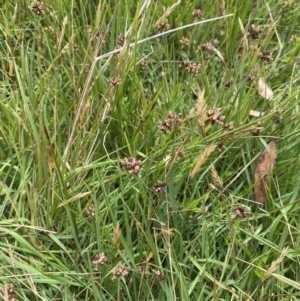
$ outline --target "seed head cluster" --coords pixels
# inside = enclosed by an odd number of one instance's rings
[[[263,60],[264,62],[269,63],[273,60],[272,53],[268,51],[264,51],[266,52],[262,52],[259,54],[259,58]]]
[[[146,59],[143,59],[140,64],[141,64],[141,67],[143,70],[147,68],[148,62]]]
[[[192,63],[188,60],[182,60],[184,61],[180,61],[178,65],[179,68],[181,68],[189,66],[189,64],[190,64]]]
[[[299,36],[295,34],[294,33],[291,37],[291,41],[292,43],[296,43],[298,39]]]
[[[260,136],[263,130],[264,130],[263,125],[264,122],[262,121],[258,121],[257,126],[253,131],[252,129],[252,135],[255,136]]]
[[[2,297],[4,298],[0,300],[14,301],[18,301],[16,293],[15,293],[13,284],[8,284],[3,287],[0,288],[0,297]]]
[[[249,48],[251,50],[255,52],[259,51],[259,46],[255,44],[251,44]]]
[[[232,121],[226,124],[225,123],[223,127],[224,129],[225,130],[230,131],[234,129],[234,125]]]
[[[224,143],[224,141],[220,140],[216,142],[216,147],[219,152],[221,152],[226,149],[226,147]]]
[[[224,86],[225,89],[229,89],[233,83],[234,80],[232,76],[224,85]]]
[[[180,41],[180,43],[184,46],[189,46],[190,45],[190,41],[189,38],[185,37],[182,37]]]
[[[112,280],[116,280],[115,279],[127,276],[129,274],[130,268],[128,266],[124,264],[121,264],[117,266],[114,270],[112,274],[113,274]]]
[[[125,40],[125,36],[121,34],[118,36],[118,44],[122,46],[124,44]]]
[[[121,79],[116,77],[110,77],[109,80],[109,85],[112,87],[116,87],[120,85],[121,83]]]
[[[255,81],[256,77],[254,75],[250,75],[247,77],[247,81],[250,85],[251,84]]]
[[[142,165],[142,161],[136,159],[132,157],[129,157],[124,159],[121,164],[125,170],[129,172],[131,174],[135,176],[136,176],[140,177],[141,175],[142,169],[143,171]]]
[[[260,28],[253,28],[247,31],[249,32],[247,33],[250,37],[251,36],[252,39],[255,40],[259,39],[260,35],[263,30]]]
[[[189,73],[194,74],[198,74],[200,72],[201,64],[199,63],[197,63],[193,62],[195,63],[190,63],[186,68],[186,69],[188,72]]]
[[[138,273],[142,276],[140,277],[145,277],[151,274],[150,273],[148,266],[144,264],[143,264],[139,266],[138,267]]]
[[[180,68],[184,68],[186,69],[188,73],[193,74],[195,74],[194,75],[199,73],[201,68],[201,64],[196,62],[194,62],[187,60],[182,60],[184,61],[180,61],[178,67]]]
[[[157,270],[153,270],[153,271],[159,280],[160,281],[164,281],[166,278],[165,273],[164,275],[161,271]]]
[[[219,107],[218,109],[211,109],[206,112],[207,119],[206,119],[205,123],[206,125],[211,124],[216,124],[223,125],[223,121],[225,118],[225,116],[221,114]]]
[[[283,110],[279,109],[277,110],[273,110],[271,111],[275,114],[274,115],[272,119],[275,124],[280,124],[282,122],[282,118]]]
[[[167,19],[164,19],[160,21],[156,26],[157,30],[161,33],[162,32],[168,31],[170,28],[170,24],[169,24]]]
[[[54,28],[51,26],[46,26],[42,29],[45,29],[43,30],[50,33],[54,32]]]
[[[91,216],[95,216],[95,209],[94,204],[90,204],[86,211],[87,215]]]
[[[126,276],[129,275],[130,269],[130,267],[125,264],[119,264],[113,269],[112,274],[112,280],[115,280]],[[97,270],[105,265],[109,264],[109,259],[104,253],[100,253],[95,255],[91,262],[95,268]],[[148,266],[149,265],[144,262],[143,263],[139,265],[137,270],[138,274],[142,277],[146,277],[150,275],[151,275],[151,273]],[[153,274],[153,276],[156,275],[159,280],[162,281],[166,279],[166,276],[158,270],[152,270]],[[14,293],[12,284],[11,286],[6,286],[7,293],[6,294],[13,296]],[[17,301],[17,299],[7,299],[10,301]],[[4,292],[4,288],[0,288],[0,292]]]
[[[101,44],[104,44],[106,42],[105,35],[102,33],[101,33],[97,35],[97,38]]]
[[[203,12],[199,9],[195,9],[192,14],[193,17],[199,19],[197,20],[202,20],[203,18]]]
[[[77,44],[73,44],[73,49],[75,52],[79,51],[79,45]]]
[[[92,263],[97,269],[104,265],[108,263],[109,261],[108,257],[103,253],[98,253],[100,254],[95,255],[93,259],[92,258]]]
[[[197,47],[197,52],[206,51],[212,51],[216,48],[214,47],[212,42],[207,42],[209,43],[202,44]]]
[[[153,188],[152,186],[153,191],[159,195],[160,195],[164,194],[165,190],[165,188],[167,185],[166,181],[157,181],[153,186]]]
[[[37,1],[39,2],[32,2],[30,6],[30,8],[37,16],[41,17],[45,15],[45,13],[44,4],[45,3]]]
[[[181,115],[174,112],[169,112],[168,117],[166,120],[162,121],[160,125],[160,129],[164,134],[168,134],[174,127],[182,122]]]
[[[238,204],[232,208],[232,217],[231,215],[232,220],[240,219],[242,218],[246,218],[250,216],[251,215],[251,211],[248,207]]]

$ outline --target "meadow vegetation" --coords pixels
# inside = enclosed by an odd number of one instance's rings
[[[297,1],[253,0],[188,1],[110,0],[32,2],[23,0],[6,0],[1,9],[0,32],[0,147],[0,300],[169,300],[197,301],[212,300],[300,300],[300,229],[299,164],[300,102],[299,91],[300,7]],[[271,148],[276,148],[276,158],[265,164]],[[263,166],[267,175],[257,173],[257,166]],[[264,191],[262,196],[257,195],[257,188]]]

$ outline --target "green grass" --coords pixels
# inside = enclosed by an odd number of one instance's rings
[[[183,1],[174,6],[175,1],[66,1],[55,1],[44,3],[44,16],[37,16],[30,7],[31,2],[7,0],[1,9],[0,34],[0,148],[0,300],[9,300],[7,285],[12,284],[16,300],[194,300],[300,300],[300,252],[299,165],[300,137],[299,60],[300,37],[291,42],[292,35],[299,35],[300,8],[295,1],[232,1]],[[277,157],[273,174],[267,186],[267,201],[260,207],[256,205],[253,191],[255,170],[261,153],[272,140],[276,141]],[[211,124],[208,119],[202,127],[197,120],[197,95],[203,90],[206,108],[220,111],[224,124],[233,123],[234,129],[226,130],[222,124]],[[124,167],[124,160],[131,157],[142,161],[141,176],[133,176]],[[153,39],[148,38],[159,33],[155,24],[172,7],[172,12],[166,17],[172,31]],[[181,114],[181,120],[165,135],[160,128],[170,112]],[[258,78],[264,78],[274,95],[270,101],[258,94]],[[199,159],[212,144],[218,147],[204,158],[200,171],[193,177],[189,176]],[[179,66],[185,59],[200,65],[199,73],[194,74]],[[188,28],[181,27],[199,21],[192,16],[194,9],[202,9],[205,22]],[[243,35],[242,25],[246,33],[252,27],[263,29],[258,40]],[[247,218],[234,218],[234,210],[238,204],[248,212]],[[109,261],[99,267],[94,266],[95,256],[103,252]],[[112,280],[120,264],[128,266],[128,274]],[[156,194],[153,187],[157,181],[166,181],[163,194]],[[118,39],[127,33],[127,40],[118,53],[106,55],[119,47]],[[274,58],[268,64],[260,58],[260,52],[270,51]],[[197,51],[197,47],[212,41],[215,51]],[[109,83],[113,77],[120,80],[120,84],[114,88]],[[187,36],[191,44],[185,47],[179,41]],[[259,117],[251,116],[251,110],[265,113]],[[177,155],[179,147],[185,152],[183,157]],[[250,75],[254,77],[251,84],[247,79]]]

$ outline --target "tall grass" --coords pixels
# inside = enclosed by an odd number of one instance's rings
[[[1,199],[0,216],[0,294],[3,300],[168,300],[295,300],[300,296],[299,248],[299,101],[299,7],[295,1],[239,1],[223,0],[213,4],[209,1],[55,1],[42,4],[7,0],[1,9],[0,152],[0,195]],[[262,206],[257,206],[253,193],[255,168],[260,161],[260,155],[271,141],[276,142],[277,156],[273,173],[266,186],[267,199]],[[268,87],[274,94],[268,100],[260,90]],[[259,78],[266,84],[259,88]],[[183,27],[202,20],[200,24]],[[161,32],[161,36],[149,39]]]

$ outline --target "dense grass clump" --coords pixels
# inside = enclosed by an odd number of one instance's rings
[[[300,265],[299,153],[300,113],[299,24],[300,8],[295,1],[232,0],[210,1],[72,1],[32,2],[6,0],[1,8],[0,71],[0,189],[0,300],[253,300],[298,300],[300,296]],[[276,148],[277,158],[272,157],[270,146]],[[257,197],[258,186],[262,195]]]

